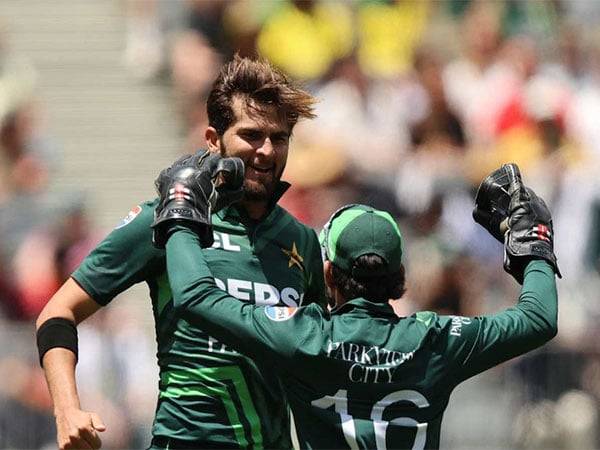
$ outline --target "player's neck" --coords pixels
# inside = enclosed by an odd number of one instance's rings
[[[341,293],[336,288],[332,288],[332,292],[334,303],[336,308],[340,307],[346,303],[347,299],[341,295]]]
[[[245,210],[248,216],[253,220],[259,220],[263,218],[267,212],[268,204],[267,202],[259,201],[244,201],[240,204]]]

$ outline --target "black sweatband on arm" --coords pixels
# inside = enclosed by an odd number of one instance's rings
[[[37,331],[36,335],[40,364],[43,368],[43,357],[48,350],[59,347],[68,349],[74,353],[77,361],[78,357],[78,343],[77,330],[75,324],[68,319],[56,317],[49,319],[42,324]]]

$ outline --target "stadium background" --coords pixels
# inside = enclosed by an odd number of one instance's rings
[[[495,312],[512,304],[519,290],[501,268],[501,247],[470,219],[474,189],[481,177],[501,162],[518,161],[525,178],[549,203],[555,217],[556,247],[564,278],[559,284],[560,317],[558,338],[541,350],[498,367],[462,385],[453,396],[445,417],[441,444],[446,448],[599,449],[598,417],[600,393],[599,311],[600,199],[599,170],[600,148],[600,35],[596,25],[600,17],[600,1],[352,1],[338,2],[126,0],[1,0],[0,15],[0,448],[55,448],[51,402],[36,358],[33,321],[44,303],[90,249],[140,201],[153,196],[152,181],[159,170],[178,155],[203,144],[205,95],[221,63],[237,51],[244,55],[257,51],[303,83],[320,99],[318,120],[297,126],[285,178],[295,185],[282,202],[298,218],[318,229],[341,203],[360,201],[393,211],[407,239],[408,294],[396,307],[404,314],[419,309],[466,315]],[[141,448],[147,444],[156,398],[157,375],[152,318],[145,287],[135,287],[80,327],[79,387],[83,407],[98,412],[108,425],[103,448]]]

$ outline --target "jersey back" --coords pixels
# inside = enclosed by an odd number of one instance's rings
[[[295,356],[292,370],[282,376],[294,415],[296,437],[302,448],[326,448],[377,449],[394,448],[417,449],[438,447],[442,417],[452,390],[459,382],[460,373],[449,353],[457,356],[461,348],[467,349],[471,337],[466,318],[442,319],[432,313],[424,313],[400,320],[389,306],[382,304],[378,316],[372,317],[359,309],[322,321],[322,331],[307,340],[300,346],[301,352]],[[456,342],[441,338],[440,334],[456,338]]]

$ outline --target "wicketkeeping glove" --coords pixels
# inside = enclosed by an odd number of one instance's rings
[[[507,230],[507,221],[512,194],[523,186],[520,171],[516,164],[513,163],[504,165],[487,176],[481,183],[477,191],[473,213],[474,220],[486,229],[499,241],[504,243],[504,235]]]
[[[155,217],[152,225],[153,231],[153,243],[158,248],[164,248],[169,235],[169,230],[173,224],[182,223],[191,228],[198,234],[202,247],[210,247],[213,243],[211,214],[243,198],[244,165],[240,158],[223,158],[217,154],[202,150],[195,154],[183,157],[178,160],[170,167],[161,171],[154,184],[160,197],[159,203],[155,211]]]
[[[551,265],[558,276],[562,278],[553,249],[553,226],[550,212],[544,201],[536,195],[530,188],[522,187],[513,193],[509,206],[508,231],[505,236],[504,268],[509,273],[522,285],[524,272],[528,262],[533,259],[544,259]]]

